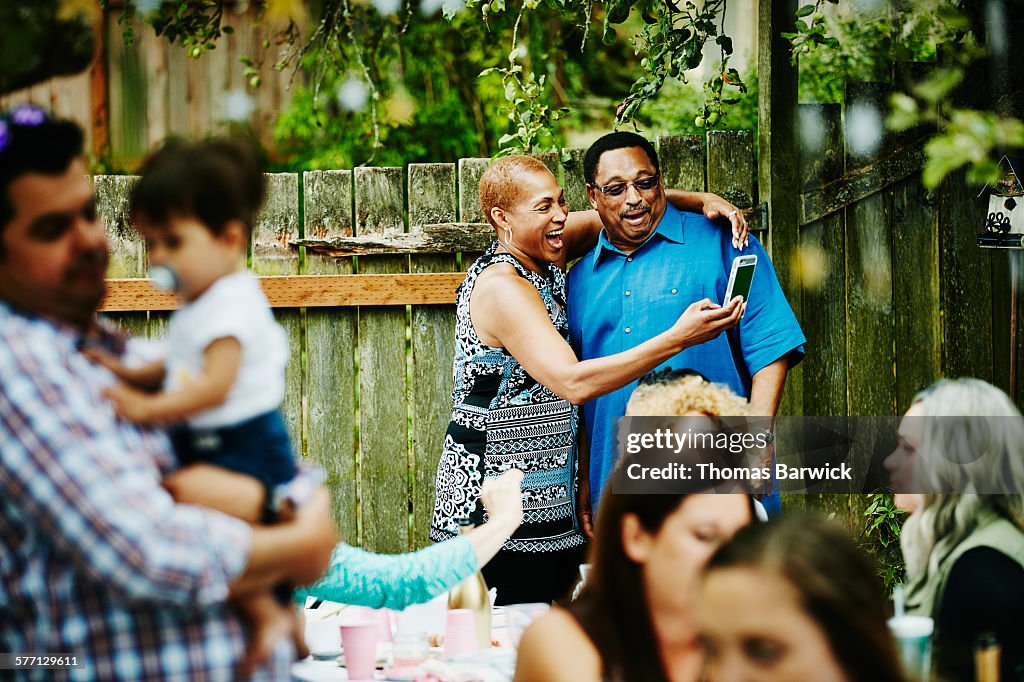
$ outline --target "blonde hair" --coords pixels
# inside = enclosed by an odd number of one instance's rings
[[[481,209],[485,218],[492,226],[497,227],[491,216],[491,209],[496,207],[508,210],[521,198],[520,174],[540,171],[551,173],[550,169],[540,161],[532,157],[523,155],[509,155],[493,161],[481,176],[479,184],[479,192]]]
[[[1024,419],[1018,409],[1001,390],[981,380],[967,378],[940,381],[916,395],[913,402],[922,405],[923,435],[918,457],[923,487],[931,491],[957,491],[953,493],[926,493],[921,507],[908,518],[900,536],[909,577],[915,578],[936,570],[945,556],[975,530],[984,511],[990,510],[1024,530],[1024,465]]]
[[[641,383],[633,392],[628,402],[625,412],[625,416],[680,416],[695,412],[713,416],[745,416],[750,412],[747,401],[733,393],[727,386],[711,382],[703,377],[695,374],[674,377],[671,372],[662,377],[655,374],[651,383]]]

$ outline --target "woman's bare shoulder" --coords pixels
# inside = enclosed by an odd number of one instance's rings
[[[472,301],[492,303],[522,296],[530,298],[535,296],[540,300],[535,288],[525,279],[521,277],[513,265],[504,262],[500,262],[489,266],[482,271],[477,278],[472,295]]]
[[[534,622],[524,633],[520,643],[515,680],[519,682],[588,682],[601,680],[601,661],[597,649],[574,617],[564,609],[554,608]]]

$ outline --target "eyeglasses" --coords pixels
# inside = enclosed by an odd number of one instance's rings
[[[652,190],[657,186],[660,180],[660,173],[655,175],[637,179],[632,182],[623,182],[613,183],[603,186],[591,185],[592,188],[603,193],[607,196],[613,197],[622,195],[629,186],[633,186],[638,192],[643,192]]]
[[[6,114],[0,114],[0,152],[6,147],[12,138],[14,127],[35,127],[44,123],[48,118],[46,112],[41,108],[28,104],[24,104],[16,107]]]

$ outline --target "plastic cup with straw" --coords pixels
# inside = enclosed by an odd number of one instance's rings
[[[905,594],[903,585],[897,585],[894,590],[894,616],[888,622],[889,629],[896,640],[904,670],[911,680],[924,681],[930,679],[931,652],[931,640],[934,628],[933,618],[923,616],[905,615]]]

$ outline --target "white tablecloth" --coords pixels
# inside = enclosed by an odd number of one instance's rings
[[[466,679],[481,680],[488,682],[506,682],[513,677],[515,664],[515,650],[510,646],[502,646],[464,656],[449,664],[445,664],[438,660],[431,661],[426,664],[429,668],[442,668],[456,680]],[[443,630],[443,621],[447,598],[441,596],[435,604],[412,607],[398,618],[399,628],[404,627],[411,631],[438,632]],[[292,679],[301,682],[333,682],[348,679],[346,669],[338,664],[336,660],[316,660],[311,657],[292,665]],[[338,619],[332,618],[318,621],[317,614],[307,611],[307,642],[313,651],[317,651],[318,646],[328,646],[331,650],[337,646],[341,635],[335,635]],[[492,614],[492,636],[499,642],[508,643],[504,607],[496,607]],[[374,680],[388,680],[379,669]],[[330,643],[325,643],[324,636],[329,632]]]

